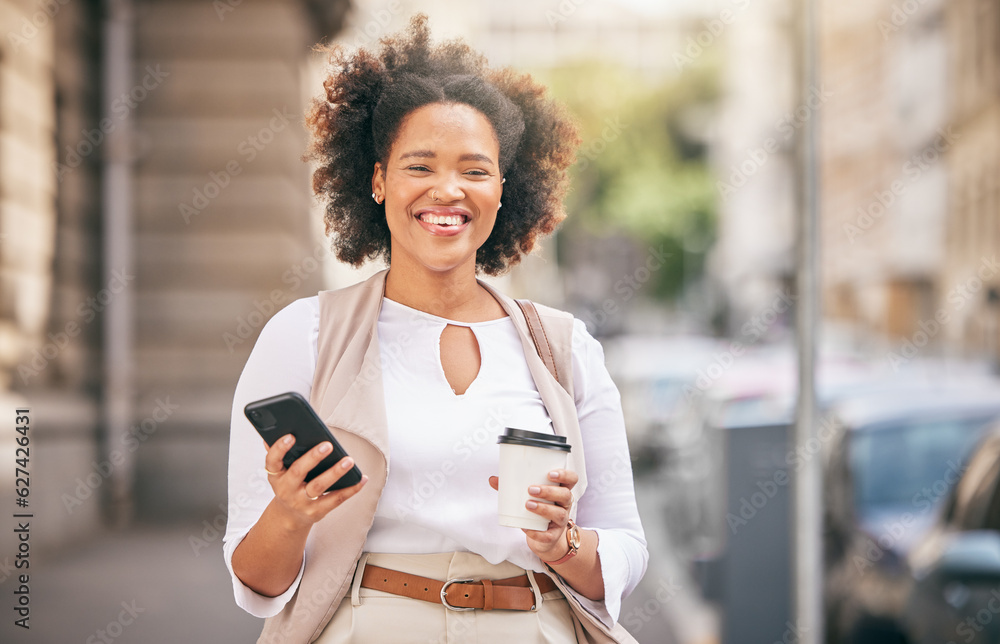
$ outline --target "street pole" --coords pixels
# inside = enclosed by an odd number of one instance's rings
[[[132,488],[134,457],[129,450],[119,450],[133,420],[134,374],[133,338],[134,332],[134,286],[126,287],[109,302],[104,311],[103,340],[104,366],[103,389],[103,458],[116,465],[110,480],[109,517],[112,525],[121,526],[129,522],[132,514]],[[108,134],[105,143],[102,176],[104,283],[111,284],[117,270],[134,276],[134,263],[132,223],[133,194],[132,171],[132,113]],[[133,89],[133,64],[134,14],[131,0],[106,0],[103,33],[103,114],[110,115],[112,106]],[[124,462],[119,462],[114,455],[123,456]]]
[[[818,419],[816,403],[815,373],[821,298],[819,272],[819,190],[817,141],[819,113],[814,111],[802,127],[798,145],[799,156],[797,201],[798,223],[796,292],[797,296],[796,323],[799,381],[797,408],[792,440],[796,450],[817,438]],[[822,458],[816,457],[804,461],[794,474],[793,539],[793,611],[796,629],[800,633],[799,644],[819,644],[823,641],[822,478]],[[819,87],[817,60],[817,0],[797,0],[797,29],[800,66],[797,76],[799,102],[807,99],[812,88]]]

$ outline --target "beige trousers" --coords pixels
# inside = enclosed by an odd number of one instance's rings
[[[315,644],[474,644],[514,642],[518,644],[577,644],[573,619],[567,600],[558,589],[542,595],[542,602],[537,611],[492,610],[452,611],[441,605],[360,587],[361,574],[366,563],[440,580],[457,579],[500,579],[526,574],[524,570],[506,561],[494,566],[477,554],[465,552],[415,555],[364,553],[360,559],[349,596],[345,597]]]

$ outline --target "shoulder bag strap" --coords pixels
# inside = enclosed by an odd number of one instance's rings
[[[528,328],[537,352],[547,369],[566,391],[570,393],[569,380],[570,374],[559,372],[555,358],[553,354],[543,325],[533,302],[526,299],[517,299],[516,301],[526,320]]]

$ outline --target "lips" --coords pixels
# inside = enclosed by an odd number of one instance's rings
[[[461,232],[467,227],[470,220],[470,214],[462,208],[446,207],[430,207],[419,210],[415,217],[422,227],[431,234],[437,236],[452,236]]]

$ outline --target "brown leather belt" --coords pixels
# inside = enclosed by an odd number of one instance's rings
[[[441,604],[452,610],[494,610],[499,609],[529,611],[535,609],[535,597],[527,575],[495,580],[452,579],[445,582],[420,576],[366,564],[362,577],[360,587],[382,591],[406,597]],[[536,572],[535,581],[541,594],[557,589],[551,578]]]

